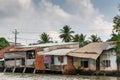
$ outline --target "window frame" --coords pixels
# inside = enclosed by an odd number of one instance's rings
[[[103,60],[104,67],[109,68],[107,67],[111,67],[111,60]]]

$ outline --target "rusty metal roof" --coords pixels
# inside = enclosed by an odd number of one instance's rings
[[[70,56],[76,57],[85,58],[97,59],[101,53],[105,50],[108,50],[115,47],[115,45],[110,43],[111,42],[93,42],[95,43],[91,43],[83,47],[73,51],[68,54]]]

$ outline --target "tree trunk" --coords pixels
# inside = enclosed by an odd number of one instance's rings
[[[117,62],[117,71],[119,74],[120,65],[119,67],[119,62]]]

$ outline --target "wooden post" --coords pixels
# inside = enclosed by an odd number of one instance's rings
[[[26,69],[26,68],[25,66],[22,73],[25,73]]]

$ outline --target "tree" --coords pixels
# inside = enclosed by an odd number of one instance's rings
[[[120,69],[120,35],[119,33],[116,37],[116,45],[115,50],[117,57],[116,61],[117,63],[117,70],[119,73]]]
[[[120,16],[118,15],[114,17],[113,22],[114,23],[113,27],[113,31],[114,31],[119,34],[120,34]]]
[[[89,37],[90,41],[91,42],[101,42],[101,38],[96,35],[93,34]]]
[[[81,35],[77,34],[73,36],[73,42],[79,42],[79,47],[82,47],[86,45],[87,43],[88,45],[88,41],[85,40],[86,36],[87,35],[79,34]]]
[[[117,40],[118,34],[117,34],[113,32],[112,31],[111,38],[107,40],[107,42],[110,41],[116,41]]]
[[[79,34],[75,34],[73,37],[73,42],[79,42],[80,36]]]
[[[1,37],[0,40],[0,49],[2,49],[10,45],[9,44],[9,43],[5,38]]]
[[[70,42],[71,41],[73,36],[71,35],[75,32],[70,30],[72,29],[67,25],[66,25],[62,28],[64,29],[60,29],[60,36],[59,36],[62,40],[62,42]]]
[[[116,51],[117,59],[116,58],[117,66],[117,70],[119,73],[120,65],[120,16],[118,15],[114,17],[113,21],[114,25],[113,26],[113,31],[115,34],[114,33],[114,38],[116,42],[115,53]],[[120,8],[119,7],[119,9],[120,9]]]
[[[53,42],[49,40],[52,39],[50,37],[47,33],[43,32],[40,36],[39,44],[40,43],[48,43]]]

